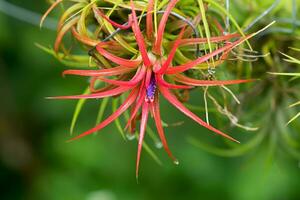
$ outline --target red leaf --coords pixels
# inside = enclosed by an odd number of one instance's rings
[[[122,74],[127,73],[133,70],[134,69],[124,67],[122,66],[116,66],[118,67],[104,69],[98,70],[65,70],[63,73],[63,75],[72,75],[89,76],[113,76]]]
[[[146,89],[149,85],[151,80],[152,74],[152,70],[149,68],[148,67],[145,79],[145,87]]]
[[[145,76],[146,72],[146,70],[144,66],[141,67],[143,68],[139,68],[134,77],[129,81],[123,81],[107,79],[103,77],[99,77],[99,79],[104,81],[105,82],[115,85],[125,86],[130,87],[137,85]]]
[[[229,50],[233,49],[234,48],[241,43],[246,40],[252,37],[254,35],[250,35],[248,36],[240,39],[232,43],[230,43],[223,47],[216,50],[201,57],[200,57],[197,59],[188,63],[184,64],[180,66],[177,66],[170,68],[167,69],[166,74],[175,74],[183,72],[192,68],[197,65],[202,63],[208,60],[217,55],[222,53],[227,54]]]
[[[96,48],[98,52],[109,60],[117,64],[126,67],[135,68],[143,61],[139,60],[130,60],[122,58],[119,57],[111,54],[105,50],[100,46],[103,44],[99,43],[96,47]]]
[[[78,140],[76,139],[78,139],[93,133],[98,131],[104,128],[105,127],[120,116],[121,114],[127,110],[134,101],[136,99],[137,95],[137,90],[135,89],[133,89],[126,100],[123,103],[115,112],[98,125],[95,127],[75,137],[68,141]]]
[[[216,18],[214,18],[213,21],[215,25],[220,32],[221,35],[224,35],[225,33],[225,31],[221,24],[220,24]]]
[[[169,148],[165,136],[161,120],[159,105],[159,99],[157,94],[155,97],[155,101],[151,104],[150,109],[151,107],[151,112],[154,118],[154,119],[158,134],[160,138],[164,148],[168,155],[174,162],[174,163],[178,163],[177,159],[174,157]]]
[[[170,0],[170,2],[167,7],[165,11],[165,12],[162,17],[159,25],[158,30],[156,41],[153,48],[153,52],[159,55],[163,54],[162,53],[161,50],[162,46],[163,36],[165,30],[166,24],[172,9],[173,9],[178,1],[179,0]]]
[[[228,85],[239,84],[243,83],[252,82],[255,81],[251,79],[247,80],[223,80],[225,81],[219,80],[199,80],[190,78],[181,74],[176,74],[174,79],[178,82],[188,85],[197,86],[211,86]]]
[[[98,89],[95,89],[96,80],[98,80],[98,77],[92,77],[90,81],[89,89],[91,93],[97,93],[106,91],[117,88],[117,86],[113,85],[108,85]]]
[[[119,28],[123,30],[128,29],[132,26],[132,20],[129,16],[128,23],[127,25],[120,24],[108,18],[105,14],[100,11],[100,9],[96,9],[95,7],[94,11],[95,11],[97,15],[101,16],[103,18],[115,27]]]
[[[144,101],[145,103],[145,95],[146,93],[145,88],[142,88],[144,86],[141,86],[141,89],[142,87],[141,91],[139,93],[136,104],[131,113],[130,119],[128,121],[125,127],[125,129],[127,129],[135,118],[136,118],[136,116],[143,103]]]
[[[190,89],[194,87],[187,85],[179,85],[171,84],[167,82],[163,79],[162,75],[158,74],[154,77],[156,77],[157,83],[162,85],[163,86],[168,88],[169,89]]]
[[[149,0],[148,5],[147,11],[146,22],[146,27],[147,35],[148,39],[152,39],[153,35],[153,18],[152,14],[154,7],[154,0]]]
[[[102,98],[115,96],[123,93],[131,89],[131,87],[121,87],[123,86],[110,90],[93,94],[83,95],[79,95],[65,96],[51,97],[46,98],[48,99],[97,99]]]
[[[175,107],[183,113],[190,118],[195,121],[202,126],[216,133],[233,141],[239,143],[237,140],[226,134],[211,126],[205,122],[189,110],[179,101],[178,100],[169,90],[164,87],[160,86],[159,85],[159,89],[163,96]]]
[[[175,74],[183,72],[188,70],[199,64],[200,64],[208,60],[217,55],[222,53],[227,50],[233,47],[233,45],[231,44],[223,47],[205,55],[200,57],[197,59],[188,63],[178,66],[177,66],[170,68],[167,69],[166,74]]]
[[[75,27],[73,25],[72,29],[72,33],[75,38],[79,41],[86,45],[94,47],[95,46],[99,43],[99,40],[95,40],[90,38],[87,36],[81,35],[77,32]]]
[[[140,159],[142,147],[143,142],[145,133],[145,131],[147,124],[149,109],[149,104],[145,102],[143,105],[142,111],[142,115],[140,127],[140,131],[138,145],[137,159],[136,164],[136,176],[138,179],[139,167]]]
[[[209,38],[211,39],[205,38],[194,38],[184,39],[180,40],[179,45],[179,46],[192,45],[196,44],[207,43],[208,41],[208,39],[211,43],[215,43],[224,41],[239,37],[241,35],[237,34],[228,34],[228,35],[213,37]]]
[[[132,29],[135,35],[137,44],[138,44],[140,52],[143,59],[143,61],[146,67],[150,67],[152,65],[150,60],[148,56],[147,50],[145,44],[145,42],[140,29],[138,23],[135,11],[134,5],[132,0],[130,2],[132,11],[133,23]]]
[[[127,123],[125,129],[127,129],[130,125],[131,123],[132,125],[132,119],[133,121],[136,117],[137,112],[138,112],[142,105],[142,104],[145,100],[146,92],[145,83],[146,81],[144,80],[140,86],[140,87],[136,103],[133,109],[132,109],[130,118]]]
[[[185,27],[183,27],[180,33],[173,46],[167,59],[164,63],[159,71],[156,72],[160,74],[166,73],[165,72],[172,63],[174,57],[177,49],[180,43],[180,39],[181,40],[185,30]]]

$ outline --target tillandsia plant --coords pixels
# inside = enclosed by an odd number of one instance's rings
[[[138,134],[138,145],[136,167],[136,176],[138,176],[139,163],[145,134],[148,129],[147,122],[150,114],[154,120],[158,135],[165,150],[174,163],[179,163],[169,149],[164,132],[164,123],[161,118],[160,99],[162,97],[188,117],[207,129],[237,143],[237,140],[214,127],[210,124],[208,119],[202,120],[185,105],[189,98],[189,93],[197,87],[201,87],[209,98],[216,101],[216,97],[208,91],[208,86],[215,86],[220,88],[224,99],[228,95],[235,97],[233,93],[226,85],[238,84],[252,82],[252,79],[218,80],[213,72],[228,60],[235,60],[240,56],[236,48],[244,42],[248,43],[250,51],[242,47],[242,51],[253,52],[247,40],[263,30],[246,36],[231,15],[228,19],[234,24],[231,34],[223,16],[230,16],[220,3],[210,0],[184,0],[167,0],[131,1],[91,0],[69,1],[57,0],[49,9],[42,18],[41,25],[46,17],[54,8],[63,3],[63,13],[58,24],[58,33],[53,50],[40,46],[55,56],[64,64],[74,67],[88,67],[84,69],[72,69],[64,71],[62,75],[74,75],[89,78],[90,82],[88,89],[81,95],[51,97],[51,99],[79,99],[73,120],[71,131],[72,132],[79,113],[86,99],[103,99],[99,110],[98,123],[95,127],[71,139],[75,140],[99,131],[114,121],[123,135],[124,131],[120,124],[120,118],[123,113],[126,121],[125,131],[132,135]],[[113,101],[113,113],[102,121],[103,113],[109,99]],[[76,39],[76,45],[81,46],[85,55],[75,55],[74,40],[66,41],[68,31],[72,39]],[[207,9],[212,6],[219,10],[221,14],[217,15],[207,15]]]

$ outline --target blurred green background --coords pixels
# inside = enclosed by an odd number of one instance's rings
[[[162,149],[155,149],[163,164],[159,165],[144,151],[142,157],[139,183],[137,184],[135,177],[136,141],[123,141],[113,124],[103,130],[100,134],[84,138],[72,143],[65,142],[69,137],[69,126],[76,101],[56,101],[44,100],[46,96],[81,93],[85,87],[87,81],[74,78],[62,78],[61,73],[65,67],[36,47],[35,42],[48,46],[54,42],[56,31],[45,29],[40,30],[38,26],[16,19],[0,12],[0,156],[0,172],[1,188],[0,199],[9,200],[17,199],[56,200],[85,200],[186,199],[260,200],[295,200],[300,199],[300,162],[283,154],[270,163],[266,162],[266,152],[264,146],[258,150],[239,158],[223,158],[210,154],[191,145],[186,139],[186,135],[193,135],[199,138],[208,138],[217,139],[210,132],[190,121],[163,101],[163,117],[167,122],[186,121],[183,126],[167,128],[166,133],[171,149],[180,161],[178,166],[173,165]],[[80,117],[76,132],[78,133],[92,126],[96,115],[97,101],[91,101]],[[45,1],[29,0],[23,1],[15,0],[10,3],[37,13],[41,13],[46,10],[49,5]],[[205,113],[197,113],[203,118]],[[17,11],[12,15],[20,15]],[[34,17],[31,21],[35,24]],[[155,146],[149,141],[150,146]]]

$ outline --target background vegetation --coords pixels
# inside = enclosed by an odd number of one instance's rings
[[[124,142],[113,124],[103,130],[100,134],[82,139],[72,143],[64,143],[69,137],[69,126],[76,101],[47,101],[43,97],[61,94],[81,93],[86,85],[85,80],[61,78],[61,72],[66,67],[36,47],[35,43],[46,45],[53,44],[55,33],[53,23],[48,20],[46,26],[50,28],[40,30],[34,17],[22,17],[22,12],[15,10],[0,2],[0,86],[1,93],[0,116],[0,161],[1,199],[98,200],[134,199],[211,199],[250,200],[254,199],[269,200],[300,199],[299,130],[299,118],[286,127],[286,123],[297,113],[297,107],[289,109],[287,105],[299,101],[299,81],[290,81],[289,77],[277,77],[266,72],[299,72],[299,67],[283,60],[285,58],[279,51],[299,59],[299,52],[289,49],[289,47],[299,48],[300,24],[297,18],[299,0],[281,0],[279,4],[254,27],[255,31],[274,20],[279,21],[269,31],[251,41],[255,50],[261,53],[271,52],[270,56],[262,58],[252,64],[253,76],[262,80],[250,87],[256,92],[239,96],[243,100],[238,117],[248,125],[259,126],[266,136],[254,145],[242,149],[216,150],[214,146],[202,144],[215,144],[217,139],[221,145],[222,139],[211,136],[211,133],[200,127],[163,102],[163,117],[170,122],[184,121],[184,126],[170,127],[166,131],[170,146],[181,163],[177,166],[173,165],[161,149],[154,149],[164,165],[159,165],[149,156],[145,154],[141,164],[139,185],[135,179],[135,172],[136,141]],[[240,25],[246,25],[267,9],[274,1],[269,0],[261,1],[237,1],[232,1],[230,11]],[[252,140],[258,132],[248,132],[241,129],[231,127],[227,118],[212,115],[211,119],[219,127],[235,135],[245,144]],[[79,130],[85,130],[93,125],[96,114],[97,102],[91,100],[80,116]],[[32,0],[20,1],[9,1],[18,6],[40,14],[50,6],[46,2]],[[199,101],[193,100],[200,106],[204,96],[194,92],[195,97],[199,96]],[[7,15],[19,16],[22,21]],[[205,118],[203,110],[198,115]],[[292,135],[291,140],[283,136]],[[225,155],[230,157],[217,156],[214,154]],[[232,67],[233,72],[238,71]]]

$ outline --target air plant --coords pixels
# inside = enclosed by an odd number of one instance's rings
[[[49,99],[77,99],[81,101],[76,112],[75,121],[84,101],[88,99],[118,99],[123,101],[113,113],[93,128],[71,139],[72,141],[99,131],[117,119],[123,114],[127,115],[127,123],[125,128],[133,136],[136,132],[136,125],[140,123],[139,129],[136,168],[136,176],[138,176],[141,152],[147,126],[148,118],[150,114],[154,120],[158,135],[168,156],[177,164],[177,160],[170,150],[165,136],[159,101],[161,96],[181,112],[202,126],[232,141],[237,142],[237,140],[212,126],[209,122],[201,119],[183,104],[188,100],[188,93],[197,87],[203,87],[212,99],[216,99],[206,89],[211,86],[217,86],[233,95],[226,85],[238,84],[252,82],[252,79],[227,80],[215,80],[216,78],[211,72],[212,68],[216,69],[229,59],[233,59],[239,54],[231,52],[238,46],[261,31],[245,36],[235,21],[233,21],[239,32],[229,33],[224,30],[218,19],[211,16],[207,17],[205,13],[210,3],[223,11],[221,6],[214,1],[209,1],[205,3],[201,0],[197,2],[173,0],[169,1],[120,1],[116,2],[108,0],[102,1],[94,1],[82,1],[71,4],[60,18],[58,26],[58,35],[53,50],[42,47],[45,51],[50,52],[65,64],[80,67],[84,64],[97,69],[71,69],[64,71],[62,75],[74,75],[90,78],[90,84],[85,94],[79,95],[53,97]],[[67,49],[62,41],[67,32],[71,32],[72,38],[74,38],[82,45],[89,56],[71,55],[72,48]],[[58,0],[51,6],[42,19],[41,25],[48,14],[63,1]],[[104,104],[100,110],[100,117],[102,119]],[[207,76],[204,70],[208,70],[210,76]]]

